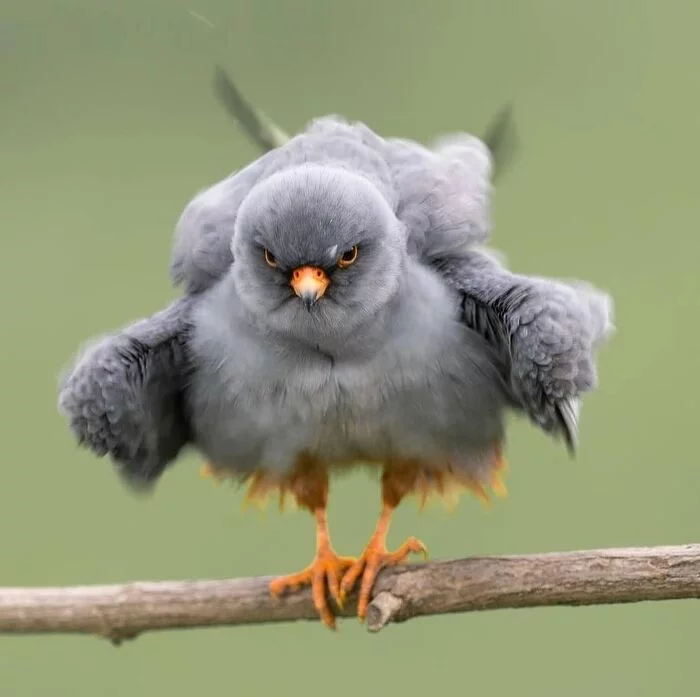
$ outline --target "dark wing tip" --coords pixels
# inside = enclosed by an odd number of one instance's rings
[[[514,159],[519,149],[519,141],[515,126],[513,102],[507,102],[491,121],[482,140],[490,150],[494,164],[494,181],[503,174]]]
[[[575,457],[578,444],[578,422],[580,407],[579,401],[575,398],[567,398],[556,403],[555,408],[556,417],[560,427],[560,431],[565,441],[569,453],[572,458]]]
[[[245,98],[230,76],[220,65],[215,66],[213,85],[215,94],[218,100],[223,106],[228,115],[236,121],[255,145],[265,152],[275,149],[284,143],[289,138],[274,124],[265,122],[264,118]]]
[[[247,102],[234,82],[228,74],[220,65],[215,67],[213,84],[215,95],[224,108],[228,115],[238,122],[245,128],[247,133],[252,136],[257,134],[259,124],[255,113],[251,105]]]

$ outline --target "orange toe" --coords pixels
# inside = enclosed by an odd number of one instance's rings
[[[356,585],[357,581],[361,578],[358,602],[358,617],[361,621],[365,619],[373,587],[379,572],[382,568],[399,564],[405,562],[411,554],[422,554],[426,560],[429,552],[425,546],[418,538],[410,537],[395,551],[389,553],[382,540],[371,540],[360,557],[348,570],[343,577],[340,586],[340,598],[342,602]]]
[[[335,629],[336,625],[335,616],[329,605],[326,590],[340,608],[342,605],[340,591],[341,580],[347,570],[355,564],[355,558],[338,556],[332,549],[320,550],[313,562],[305,569],[300,572],[277,578],[271,581],[269,588],[273,596],[280,596],[285,590],[295,591],[304,586],[311,585],[314,606],[324,624],[331,629]]]

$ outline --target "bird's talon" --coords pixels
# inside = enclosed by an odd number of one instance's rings
[[[416,538],[411,537],[396,552],[400,554],[404,552],[404,547],[408,552],[422,555],[424,560],[428,560],[429,556],[429,551],[425,544]]]
[[[278,597],[285,591],[295,592],[304,586],[311,586],[314,606],[323,624],[330,629],[336,629],[336,621],[327,599],[326,590],[339,607],[343,607],[339,590],[340,582],[348,568],[356,562],[354,558],[338,556],[331,548],[319,550],[315,559],[307,568],[300,572],[277,578],[271,581],[269,587],[270,592],[274,597]]]
[[[396,565],[405,562],[412,553],[421,553],[427,559],[427,548],[419,539],[411,537],[393,552],[388,552],[382,540],[371,540],[360,557],[346,572],[341,583],[341,597],[345,598],[361,577],[361,582],[358,600],[358,610],[357,614],[360,621],[364,621],[370,600],[372,590],[378,574],[384,567]]]

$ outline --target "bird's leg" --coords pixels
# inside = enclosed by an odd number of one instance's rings
[[[331,629],[335,629],[335,617],[328,604],[326,593],[326,587],[336,603],[340,605],[340,582],[345,572],[355,562],[355,558],[338,556],[331,544],[326,515],[328,484],[327,472],[321,468],[305,468],[302,472],[295,476],[289,486],[299,506],[308,509],[313,513],[316,523],[316,555],[311,564],[300,572],[277,578],[270,583],[270,592],[276,597],[286,590],[295,590],[306,585],[311,585],[314,605],[323,623]]]
[[[365,618],[373,586],[379,571],[384,567],[402,563],[413,553],[421,553],[426,559],[428,554],[427,549],[421,541],[414,537],[410,537],[398,548],[394,552],[387,551],[386,540],[393,512],[405,495],[414,490],[416,479],[416,472],[415,468],[393,468],[385,470],[382,480],[382,509],[373,534],[360,557],[350,568],[342,579],[340,587],[340,598],[343,602],[361,576],[358,603],[358,617],[362,622]]]

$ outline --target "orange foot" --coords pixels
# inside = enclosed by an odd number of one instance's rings
[[[315,559],[307,568],[300,572],[277,578],[270,583],[270,591],[274,596],[278,596],[286,590],[296,591],[302,586],[311,585],[314,606],[324,624],[332,630],[336,627],[335,616],[328,604],[326,593],[326,585],[333,600],[340,606],[340,583],[345,573],[357,560],[352,557],[342,557],[337,555],[330,545],[325,545],[317,551]]]
[[[428,556],[428,551],[425,545],[415,537],[409,537],[395,552],[389,552],[386,548],[385,543],[386,531],[381,528],[381,518],[377,530],[360,557],[351,567],[342,579],[340,587],[340,599],[342,603],[355,585],[358,579],[362,577],[359,594],[357,615],[360,621],[364,621],[369,603],[372,589],[379,571],[385,567],[402,563],[413,553],[421,553],[426,560]]]

